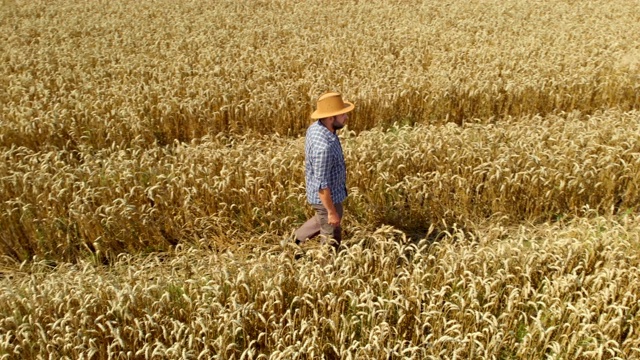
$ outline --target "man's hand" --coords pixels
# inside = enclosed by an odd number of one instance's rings
[[[328,214],[328,224],[332,225],[334,228],[339,226],[340,225],[341,219],[337,211],[333,210],[335,211],[329,211]]]
[[[339,226],[341,219],[332,201],[330,188],[324,188],[319,191],[319,196],[323,205],[327,209],[328,215],[328,224],[332,225],[334,228]]]

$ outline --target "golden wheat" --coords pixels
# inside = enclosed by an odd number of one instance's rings
[[[100,149],[114,144],[169,144],[224,132],[244,133],[248,128],[263,133],[302,134],[316,97],[326,90],[340,90],[359,105],[351,120],[351,129],[358,131],[399,121],[425,123],[458,122],[578,110],[585,113],[612,107],[629,110],[638,108],[638,49],[633,34],[639,32],[638,3],[621,0],[583,3],[510,1],[454,2],[447,5],[406,0],[400,3],[339,1],[327,6],[323,1],[279,1],[260,3],[253,1],[196,1],[177,3],[165,0],[139,2],[126,0],[106,2],[40,1],[21,2],[0,11],[1,58],[0,65],[0,125],[3,130],[0,145],[45,149],[52,147],[74,149],[83,144]]]
[[[640,357],[638,272],[640,179],[639,57],[636,40],[638,3],[625,1],[459,1],[447,4],[406,1],[398,3],[346,1],[219,1],[4,1],[0,2],[0,334],[0,359],[80,358],[263,359],[368,358],[619,359]],[[284,239],[310,215],[304,199],[303,134],[315,98],[326,90],[339,90],[358,105],[341,136],[349,173],[345,243],[339,253],[310,244],[302,260]]]
[[[15,147],[4,152],[0,173],[4,201],[1,205],[2,253],[21,261],[36,255],[44,258],[69,261],[79,256],[114,256],[122,252],[155,251],[169,248],[181,242],[222,249],[261,233],[287,234],[308,215],[304,198],[303,139],[270,135],[220,136],[190,143],[147,149],[143,147],[69,150],[41,152]],[[640,121],[637,112],[607,111],[594,116],[571,114],[563,116],[533,117],[506,122],[499,126],[489,125],[393,127],[388,130],[375,129],[355,135],[347,129],[342,140],[349,172],[348,222],[374,227],[390,224],[409,232],[422,230],[430,224],[455,223],[468,228],[488,220],[510,223],[547,220],[579,215],[590,208],[603,214],[636,211],[639,200],[640,147],[635,139]]]
[[[640,277],[636,252],[640,243],[637,217],[599,218],[589,214],[586,218],[543,226],[490,227],[471,233],[452,227],[449,232],[431,233],[419,242],[410,242],[400,230],[387,226],[373,232],[360,228],[338,255],[322,248],[309,249],[305,258],[295,261],[290,246],[249,247],[241,253],[180,250],[171,256],[154,254],[144,257],[121,256],[110,269],[83,262],[51,269],[46,263],[23,264],[10,277],[0,280],[0,353],[5,358],[35,358],[42,356],[81,358],[274,358],[525,358],[632,358],[640,355],[637,281]],[[264,239],[255,239],[252,244],[264,243]]]

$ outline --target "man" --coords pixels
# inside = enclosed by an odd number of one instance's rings
[[[341,145],[336,131],[343,128],[348,117],[347,113],[354,109],[354,104],[344,101],[339,93],[332,92],[322,95],[318,100],[316,109],[310,117],[317,120],[307,128],[305,144],[305,161],[306,191],[307,201],[317,213],[295,231],[296,245],[301,243],[320,234],[333,239],[332,245],[338,247],[341,242],[341,222],[343,215],[343,208],[342,203],[347,196],[346,183],[346,168]]]

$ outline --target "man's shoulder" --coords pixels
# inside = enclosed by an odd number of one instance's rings
[[[330,134],[326,128],[318,122],[315,122],[309,126],[306,133],[306,138],[315,141],[330,142],[330,136],[327,136]]]
[[[312,133],[321,132],[321,131],[323,127],[320,123],[319,121],[315,121],[307,127],[307,134]]]

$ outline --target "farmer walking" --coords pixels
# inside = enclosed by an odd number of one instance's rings
[[[307,201],[315,211],[315,215],[295,231],[296,244],[300,244],[309,239],[319,234],[323,235],[322,243],[325,243],[325,239],[332,239],[331,244],[337,248],[340,244],[342,239],[341,230],[341,222],[343,215],[343,202],[347,196],[346,183],[346,168],[342,148],[336,131],[343,128],[348,117],[347,113],[354,109],[354,104],[343,100],[339,93],[330,92],[321,96],[317,101],[316,109],[310,117],[315,120],[307,129],[305,141],[305,165],[306,193]]]

